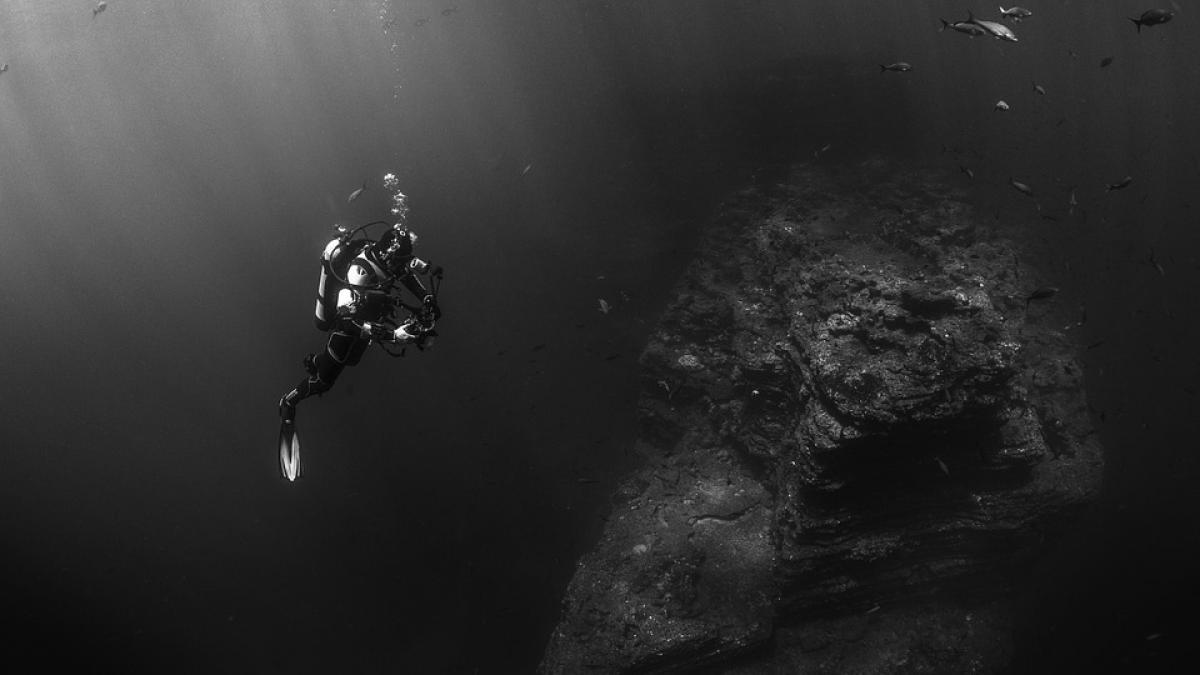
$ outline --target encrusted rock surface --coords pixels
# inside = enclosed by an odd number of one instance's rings
[[[597,548],[580,562],[540,669],[545,673],[683,672],[705,667],[721,672],[997,672],[1011,653],[1005,594],[1022,569],[1098,491],[1103,459],[1088,419],[1077,346],[1050,320],[1053,300],[1026,300],[1044,281],[1023,263],[1020,247],[985,230],[967,205],[936,176],[871,160],[835,173],[804,164],[771,188],[749,188],[723,206],[644,353],[639,447],[645,465],[619,488],[610,518]]]

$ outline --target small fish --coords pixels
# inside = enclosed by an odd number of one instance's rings
[[[1059,289],[1057,287],[1049,286],[1044,286],[1036,289],[1029,294],[1026,298],[1026,308],[1032,300],[1042,300],[1051,298],[1057,294]]]
[[[521,175],[523,176],[527,175],[531,171],[533,167],[532,163],[526,165],[522,171]]]
[[[348,204],[352,203],[361,196],[361,194],[365,191],[367,186],[365,180],[361,187],[355,190],[348,196],[347,201]]]
[[[0,74],[2,74],[8,71],[9,69],[9,65],[8,63],[4,63],[0,68]]]
[[[108,4],[104,1],[100,1],[93,10],[93,19],[100,13],[104,12],[107,8]]]
[[[419,28],[427,24],[430,20],[426,17],[422,17],[414,21],[414,26]]]
[[[1075,207],[1079,205],[1076,198],[1076,192],[1072,188],[1069,201],[1069,215],[1073,215]]]
[[[963,165],[959,165],[960,171],[966,175],[969,179],[974,180],[975,175],[972,169]]]
[[[1000,12],[1003,17],[1009,19],[1019,22],[1023,19],[1030,18],[1032,14],[1031,10],[1016,6],[1006,9],[1000,5]]]
[[[1081,304],[1080,307],[1080,314],[1078,319],[1076,323],[1076,327],[1083,327],[1087,322],[1087,311],[1086,306]]]
[[[1043,96],[1047,94],[1046,93],[1045,88],[1035,82],[1033,84],[1034,91],[1038,94]]]
[[[1088,350],[1092,350],[1101,347],[1106,342],[1103,340],[1098,340],[1087,345],[1086,348]]]
[[[598,299],[599,311],[604,314],[608,314],[611,310],[611,306],[604,298]]]
[[[1166,9],[1151,9],[1146,11],[1137,19],[1130,18],[1129,20],[1134,23],[1139,34],[1142,26],[1151,26],[1163,24],[1168,22],[1173,18],[1174,12]]]
[[[912,67],[909,63],[901,61],[886,65],[880,64],[881,73],[886,71],[901,72],[907,72],[912,70]]]
[[[1100,62],[1100,67],[1105,68],[1112,64],[1114,60],[1112,56],[1105,56]]]
[[[969,10],[969,15],[968,22],[979,26],[997,39],[1007,41],[1018,42],[1018,38],[1008,27],[996,22],[976,19]]]
[[[986,30],[979,26],[971,22],[965,21],[953,22],[949,22],[943,19],[939,19],[943,26],[939,28],[939,32],[949,29],[975,37],[989,34]]]
[[[1010,110],[1010,105],[1003,100],[998,100],[994,106],[994,111],[1006,111]]]
[[[442,16],[449,16],[453,14],[458,12],[458,8],[452,5],[440,11]]]
[[[1019,181],[1014,178],[1010,177],[1009,182],[1011,186],[1027,196],[1034,197],[1034,190],[1028,185]]]
[[[1118,182],[1106,185],[1106,192],[1124,189],[1124,188],[1129,186],[1133,181],[1132,176],[1126,176]]]
[[[1161,264],[1157,260],[1153,249],[1151,249],[1147,261],[1150,264],[1159,272],[1160,276],[1165,278],[1165,270]]]
[[[832,148],[833,144],[832,143],[828,143],[813,153],[814,158],[819,158],[820,155],[826,152]]]
[[[934,457],[935,462],[936,462],[939,468],[946,476],[950,475],[949,469],[945,462],[938,457]]]

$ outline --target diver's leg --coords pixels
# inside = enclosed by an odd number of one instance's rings
[[[310,396],[322,394],[333,386],[344,367],[342,363],[335,360],[328,350],[324,350],[318,356],[305,358],[305,365],[310,375],[302,380],[296,387],[281,398],[279,408],[281,418],[286,422],[292,422],[295,418],[295,407],[302,400]]]

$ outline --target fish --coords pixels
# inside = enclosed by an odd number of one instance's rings
[[[994,106],[994,111],[1008,111],[1011,107],[1003,100],[998,100]]]
[[[999,6],[1000,12],[1003,17],[1009,19],[1020,22],[1023,19],[1030,18],[1033,14],[1031,10],[1017,6],[1006,9],[1002,6]]]
[[[996,22],[976,19],[969,10],[969,15],[968,22],[979,26],[997,39],[1007,41],[1018,42],[1018,38],[1008,27]]]
[[[100,13],[104,12],[107,8],[108,4],[104,1],[100,1],[93,9],[93,19]]]
[[[1019,181],[1014,178],[1010,177],[1009,182],[1011,186],[1027,196],[1034,197],[1034,190],[1028,185]]]
[[[1034,82],[1033,85],[1034,91],[1038,94],[1044,96],[1046,93],[1045,89],[1038,83]]]
[[[611,306],[605,299],[601,298],[598,301],[599,311],[604,314],[608,314],[611,310]]]
[[[533,167],[532,163],[526,165],[522,171],[521,175],[524,176],[528,174],[529,174]]]
[[[934,457],[935,462],[936,462],[939,468],[946,476],[950,475],[949,469],[945,462],[938,457]]]
[[[1042,300],[1051,298],[1057,294],[1059,290],[1057,287],[1049,286],[1042,286],[1031,292],[1026,298],[1026,308],[1032,300]]]
[[[352,203],[361,196],[361,195],[367,188],[365,180],[361,187],[355,190],[348,196],[347,201],[348,204]]]
[[[422,17],[414,21],[414,26],[419,28],[427,24],[430,20],[426,17]]]
[[[975,175],[972,169],[963,165],[959,165],[959,170],[966,175],[969,179],[974,180]]]
[[[880,64],[881,73],[886,71],[901,72],[907,72],[912,70],[912,67],[909,63],[901,61],[886,65]]]
[[[442,16],[450,16],[450,15],[458,12],[458,8],[452,5],[440,11]]]
[[[820,155],[828,151],[833,147],[833,143],[828,143],[813,153],[814,158],[819,158]]]
[[[939,28],[939,32],[949,29],[975,37],[988,34],[986,30],[979,26],[971,22],[967,21],[949,22],[943,19],[939,19],[943,26]]]
[[[1118,182],[1106,185],[1106,192],[1124,189],[1124,188],[1129,186],[1133,181],[1132,176],[1126,176]]]
[[[8,71],[9,69],[9,65],[8,63],[4,63],[0,68],[0,74],[2,74]]]
[[[1100,67],[1103,68],[1107,67],[1113,63],[1114,58],[1111,56],[1105,56],[1100,62]]]
[[[1153,249],[1151,249],[1147,261],[1150,264],[1159,272],[1160,276],[1165,277],[1165,271],[1161,264],[1157,260]]]
[[[1073,215],[1075,207],[1079,205],[1076,198],[1076,192],[1072,188],[1069,201],[1069,215]]]
[[[1159,25],[1169,22],[1173,18],[1174,14],[1173,10],[1162,9],[1152,9],[1144,11],[1141,16],[1136,19],[1130,18],[1129,20],[1134,23],[1139,34],[1141,27]]]

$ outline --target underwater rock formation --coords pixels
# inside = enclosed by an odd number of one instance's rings
[[[804,164],[770,188],[749,188],[722,206],[643,354],[639,446],[644,464],[618,488],[611,515],[597,547],[579,563],[540,667],[543,674],[684,672],[716,664],[725,672],[953,672],[996,672],[1012,653],[1004,598],[1019,574],[1098,492],[1103,458],[1088,417],[1077,347],[1052,322],[1052,305],[1027,299],[1042,280],[1023,263],[1019,247],[980,226],[963,200],[932,174],[898,170],[876,159],[836,174]]]

